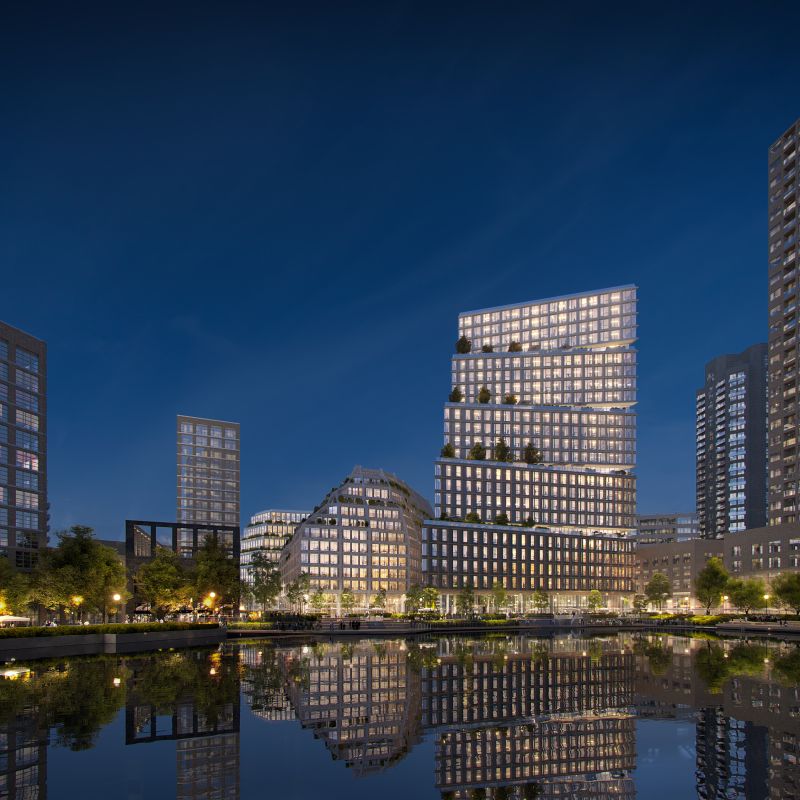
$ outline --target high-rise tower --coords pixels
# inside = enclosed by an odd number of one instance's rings
[[[47,496],[46,343],[0,321],[0,555],[8,556],[11,566],[27,571],[37,565],[40,552],[47,546],[49,511]]]
[[[177,519],[178,523],[240,526],[240,425],[236,423],[178,415],[177,420]]]
[[[713,539],[726,533],[761,527],[766,524],[766,482],[767,459],[766,430],[767,344],[762,343],[750,347],[741,353],[719,356],[706,365],[704,386],[696,393],[696,501],[701,536]]]
[[[769,446],[769,480],[768,509],[769,525],[798,522],[798,482],[800,478],[800,463],[798,459],[798,445],[800,405],[798,398],[798,343],[797,330],[800,314],[798,307],[798,261],[797,257],[798,217],[797,212],[798,188],[797,148],[800,135],[800,120],[796,120],[769,149],[768,181],[769,334],[768,401]]]
[[[461,588],[470,585],[479,593],[501,583],[521,609],[536,589],[558,594],[561,605],[579,605],[593,588],[605,593],[607,602],[632,589],[632,543],[620,537],[635,527],[635,415],[631,409],[636,401],[636,287],[625,286],[460,314],[457,351],[452,360],[452,391],[444,413],[444,447],[435,467],[435,520],[426,521],[423,531],[423,572],[428,583],[440,589],[448,605]]]

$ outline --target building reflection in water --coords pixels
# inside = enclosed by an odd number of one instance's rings
[[[126,708],[126,745],[168,740],[176,740],[176,800],[238,800],[240,771],[239,750],[240,710],[239,694],[240,684],[238,660],[230,649],[222,649],[209,654],[202,651],[179,652],[170,655],[154,669],[150,661],[133,662],[129,672]]]
[[[434,783],[445,800],[577,798],[581,800],[634,800],[636,756],[636,719],[692,722],[695,726],[696,793],[703,800],[800,800],[798,733],[800,729],[800,648],[786,644],[706,641],[661,635],[623,636],[583,640],[563,636],[544,641],[504,635],[476,640],[456,637],[416,641],[373,640],[274,647],[268,643],[110,659],[80,659],[8,670],[0,681],[0,797],[21,800],[46,798],[48,745],[86,751],[94,746],[101,730],[124,709],[126,746],[174,740],[177,765],[175,795],[178,800],[239,800],[240,695],[254,716],[270,724],[300,723],[356,776],[367,776],[399,762],[424,736],[434,742],[434,759],[429,776],[418,780]]]
[[[800,800],[800,648],[759,642],[705,641],[669,636],[639,637],[634,648],[637,655],[636,715],[660,718],[687,717],[696,722],[696,777],[697,797],[704,800]]]
[[[0,797],[8,797],[17,800],[43,800],[46,796],[48,731],[42,728],[38,710],[34,705],[20,710],[8,717],[4,717],[0,726]]]
[[[405,643],[393,641],[358,641],[344,644],[318,644],[278,652],[279,665],[284,675],[287,694],[301,724],[323,741],[335,760],[341,760],[357,774],[364,775],[385,768],[404,756],[420,736],[420,672],[410,666]]]

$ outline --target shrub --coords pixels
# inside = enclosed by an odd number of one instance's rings
[[[516,341],[512,341],[509,346],[509,352],[522,352],[522,344]]]
[[[456,342],[456,352],[460,354],[467,354],[471,352],[472,348],[471,341],[462,335]]]
[[[492,345],[488,344],[484,344],[483,346],[482,344],[481,352],[485,353],[489,353],[493,352],[493,348]]]
[[[490,391],[486,386],[482,386],[478,393],[477,397],[478,403],[484,404],[488,404],[490,401],[492,396]]]
[[[6,628],[0,628],[0,638],[23,638],[46,637],[70,635],[114,634],[130,634],[134,633],[176,631],[206,629],[213,629],[219,627],[217,623],[189,623],[168,622],[164,623],[135,623],[131,624],[119,623],[88,625],[60,625],[53,627],[36,626],[30,627]]]
[[[453,445],[448,442],[442,447],[441,452],[441,457],[446,458],[455,458],[455,450]]]
[[[481,519],[477,512],[472,511],[467,513],[465,517],[465,522],[474,523],[480,523]]]
[[[517,396],[513,394],[506,394],[503,399],[503,404],[512,405],[517,404],[518,400]]]
[[[494,523],[498,525],[509,525],[509,519],[507,515],[503,512],[499,513],[501,514],[496,515],[494,519]]]

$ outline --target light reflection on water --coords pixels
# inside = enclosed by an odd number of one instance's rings
[[[263,641],[197,650],[126,656],[106,656],[9,665],[0,683],[0,797],[21,799],[75,797],[179,798],[299,797],[436,797],[456,800],[552,798],[800,798],[800,646],[787,644],[626,634],[600,638],[562,636],[546,639],[502,635],[401,640],[368,639],[284,645]]]

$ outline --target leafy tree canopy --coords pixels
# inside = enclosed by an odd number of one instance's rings
[[[719,558],[711,557],[695,579],[695,595],[699,601],[706,609],[706,613],[710,614],[712,608],[719,604],[727,586],[729,576]]]

